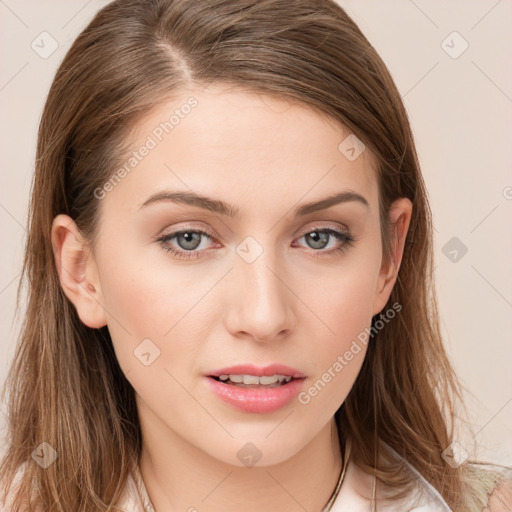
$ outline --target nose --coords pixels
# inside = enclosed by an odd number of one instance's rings
[[[236,257],[234,271],[230,273],[227,284],[229,288],[228,297],[228,314],[226,320],[227,328],[234,337],[252,339],[258,342],[270,342],[284,339],[294,328],[296,318],[294,312],[294,295],[288,287],[286,276],[276,259],[267,252],[263,253],[256,261],[248,263],[241,258]]]

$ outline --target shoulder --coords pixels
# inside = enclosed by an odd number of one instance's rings
[[[464,498],[468,500],[464,505],[467,512],[512,512],[512,468],[488,463],[468,462],[463,469],[466,489]],[[415,490],[413,494],[422,495],[421,503],[418,503],[418,512],[442,511],[451,512],[452,510],[437,490],[410,465],[406,463],[410,471],[415,477]]]
[[[465,465],[464,472],[466,488],[465,495],[467,512],[512,512],[512,468],[488,463],[469,462]],[[416,488],[423,496],[422,506],[417,511],[451,511],[447,504],[438,491],[419,474],[410,464],[408,469],[415,475]]]
[[[472,502],[466,508],[467,512],[512,512],[512,468],[490,464],[483,464],[474,462],[465,464],[464,471],[468,503]],[[389,500],[382,494],[378,492],[379,509],[383,512],[453,512],[441,495],[412,465],[404,461],[407,469],[413,477],[410,487],[398,496]],[[372,497],[373,477],[355,464],[349,462],[344,482],[331,512],[369,512],[372,508]]]
[[[483,510],[483,512],[512,512],[512,480],[510,479],[506,482],[499,481],[489,497],[487,505]]]
[[[467,472],[470,479],[469,486],[477,501],[483,504],[482,512],[512,512],[512,467],[509,467],[485,463],[473,463],[468,465]]]

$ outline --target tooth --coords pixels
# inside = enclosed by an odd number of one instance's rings
[[[260,377],[252,375],[238,375],[232,374],[228,375],[224,374],[219,376],[219,380],[225,381],[229,380],[234,383],[243,383],[247,385],[269,385],[277,383],[289,382],[293,379],[291,376],[287,376],[276,374],[272,376],[262,376]]]
[[[278,376],[276,375],[272,375],[274,376],[263,376],[259,377],[259,380],[260,384],[264,385],[273,384],[278,382]]]

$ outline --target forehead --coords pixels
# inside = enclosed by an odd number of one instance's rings
[[[242,205],[247,202],[274,209],[280,204],[311,200],[323,195],[349,190],[362,194],[371,204],[378,198],[373,155],[361,146],[347,128],[325,114],[305,104],[279,97],[217,85],[204,90],[196,89],[181,90],[171,99],[161,103],[135,125],[130,138],[130,149],[139,155],[123,162],[128,174],[110,196],[122,195],[130,204],[140,205],[142,198],[163,189],[193,191],[199,194],[207,194]]]

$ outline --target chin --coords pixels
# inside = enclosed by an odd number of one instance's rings
[[[273,466],[285,462],[293,457],[303,449],[307,445],[307,440],[293,439],[286,435],[276,435],[273,439],[274,433],[269,435],[270,429],[266,428],[258,435],[254,435],[254,429],[251,429],[251,434],[237,436],[227,442],[212,442],[216,448],[207,447],[204,451],[214,458],[224,463],[239,467],[260,467]]]

